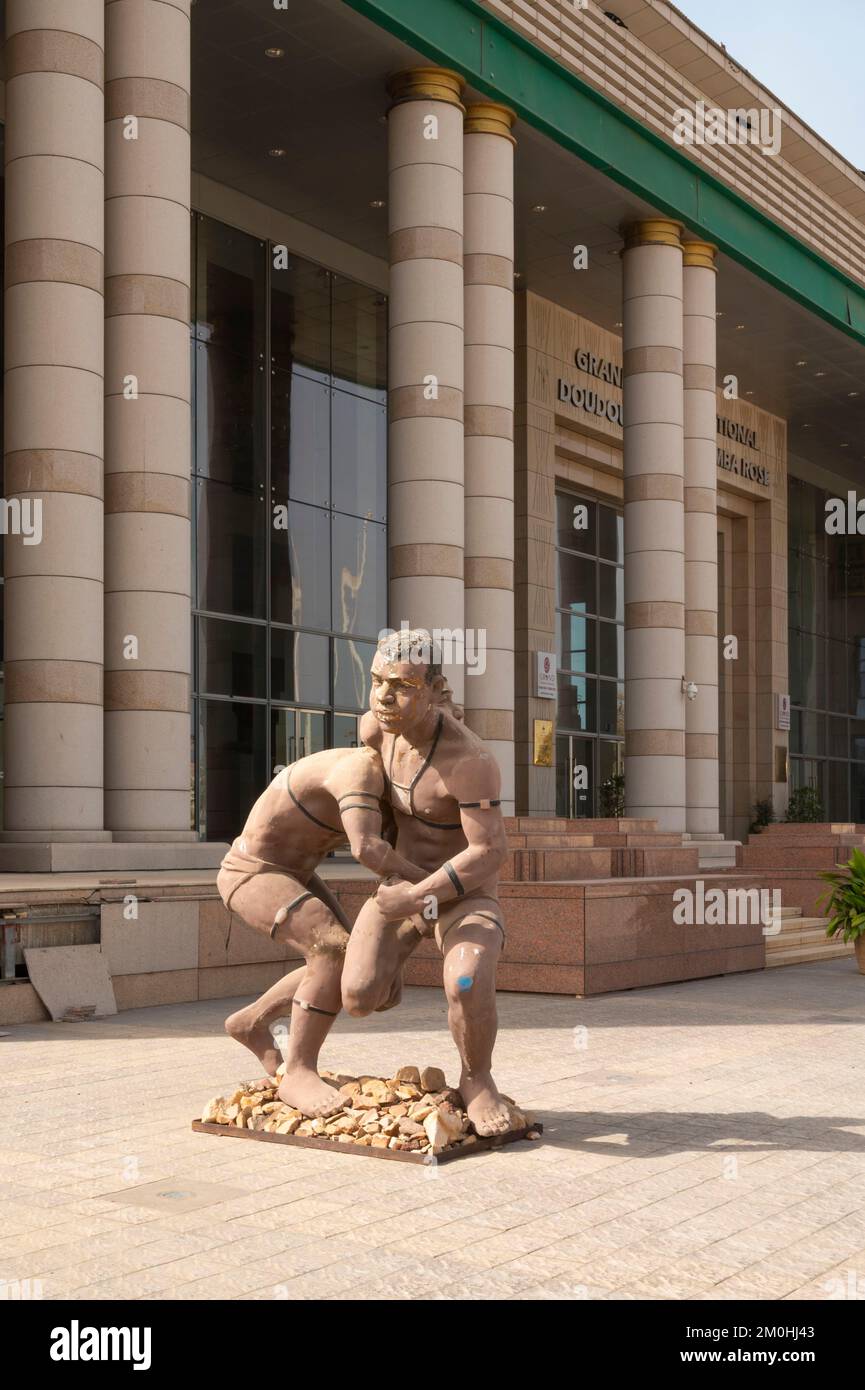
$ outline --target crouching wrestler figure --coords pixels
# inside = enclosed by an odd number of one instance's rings
[[[504,1132],[511,1127],[511,1114],[491,1075],[491,1062],[497,1027],[495,992],[496,965],[504,942],[503,916],[498,899],[498,872],[508,850],[500,806],[500,773],[494,754],[457,716],[428,632],[401,630],[380,642],[372,666],[371,710],[361,721],[361,739],[382,755],[387,790],[397,827],[396,850],[427,871],[421,882],[404,875],[382,886],[362,908],[350,937],[343,974],[342,994],[345,1010],[359,1018],[379,1008],[404,950],[406,917],[420,936],[433,935],[443,955],[449,1025],[463,1065],[459,1087],[474,1127],[481,1136]]]
[[[216,884],[225,906],[255,929],[295,949],[307,963],[276,983],[260,999],[226,1019],[226,1031],[254,1053],[270,1077],[283,1059],[271,1033],[270,1024],[291,1014],[285,1072],[278,1091],[280,1099],[311,1117],[324,1117],[343,1106],[344,1098],[317,1073],[318,1055],[342,1003],[340,981],[350,929],[342,908],[315,871],[324,856],[347,839],[354,858],[380,876],[395,875],[408,882],[425,877],[425,871],[404,858],[382,837],[383,769],[379,755],[369,747],[324,750],[307,756],[279,772],[252,808],[242,832],[223,860]],[[402,962],[419,940],[413,925],[394,923],[393,970],[377,1007],[391,1008],[401,995]]]

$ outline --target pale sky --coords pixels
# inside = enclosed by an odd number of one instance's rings
[[[717,0],[673,0],[677,7],[715,41],[724,44],[731,57],[742,65],[858,169],[865,170],[865,0],[752,0],[748,3],[721,3]]]

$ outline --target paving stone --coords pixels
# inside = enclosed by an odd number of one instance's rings
[[[865,1073],[837,1067],[838,1044],[861,1043],[861,981],[841,959],[808,968],[714,979],[581,1001],[562,996],[501,995],[496,1063],[498,1083],[546,1123],[543,1143],[511,1147],[433,1170],[260,1144],[223,1144],[188,1129],[194,1107],[256,1069],[222,1030],[223,1017],[241,1002],[220,1000],[139,1010],[65,1031],[63,1076],[56,1068],[56,1028],[48,1023],[20,1026],[4,1041],[3,1114],[15,1117],[0,1151],[0,1279],[40,1278],[45,1298],[309,1301],[730,1299],[865,1298]],[[322,1061],[327,1068],[382,1075],[408,1058],[456,1074],[439,991],[409,988],[398,1011],[371,1021],[339,1018]],[[185,1213],[118,1205],[111,1194],[161,1181],[222,1185],[238,1195]],[[588,1049],[573,1049],[575,1025],[587,1026]]]

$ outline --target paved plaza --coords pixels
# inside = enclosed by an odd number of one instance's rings
[[[865,1296],[865,980],[847,959],[580,1000],[557,996],[502,994],[495,1070],[500,1086],[544,1122],[545,1138],[433,1168],[193,1134],[188,1125],[206,1100],[256,1071],[222,1031],[222,1020],[240,1001],[219,1000],[131,1011],[90,1024],[43,1024],[14,1028],[0,1042],[0,1278],[6,1293],[49,1299],[823,1299]],[[448,1034],[443,997],[434,989],[409,989],[396,1013],[338,1021],[322,1062],[334,1070],[387,1075],[401,1064],[440,1065],[456,1081],[456,1055]]]

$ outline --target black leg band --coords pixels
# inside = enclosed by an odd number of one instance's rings
[[[312,892],[307,891],[299,895],[283,908],[279,909],[274,922],[270,930],[271,939],[275,938],[275,933],[279,926],[283,924],[292,910],[307,900],[315,896]]]
[[[338,1016],[335,1012],[327,1011],[317,1006],[312,1005],[295,997],[292,1000],[292,1005],[300,1007],[306,1011],[316,1013],[330,1017],[334,1017]]]

